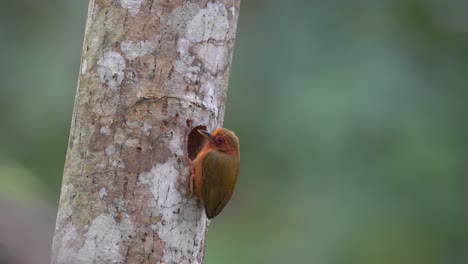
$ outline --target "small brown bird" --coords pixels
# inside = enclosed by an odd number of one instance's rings
[[[203,204],[205,209],[206,214],[209,219],[213,218],[219,214],[228,202],[233,194],[239,173],[240,165],[240,149],[239,140],[235,133],[225,128],[218,128],[211,134],[204,130],[198,130],[198,132],[208,139],[203,148],[197,155],[194,161],[188,160],[191,172],[190,183],[190,198],[193,194],[193,183],[195,186],[197,195]]]

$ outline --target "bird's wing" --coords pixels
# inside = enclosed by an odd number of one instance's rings
[[[220,213],[232,196],[239,172],[239,160],[234,157],[218,151],[209,151],[203,160],[202,169],[203,193],[205,210],[208,218],[213,218]]]

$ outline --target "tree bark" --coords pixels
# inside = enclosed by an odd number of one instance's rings
[[[188,153],[193,158],[198,138],[188,142],[188,134],[198,125],[212,131],[222,124],[240,0],[186,0],[90,0],[78,86],[65,165],[61,194],[52,251],[52,263],[203,263],[205,242],[208,222],[197,198],[188,199],[189,171],[185,157]]]

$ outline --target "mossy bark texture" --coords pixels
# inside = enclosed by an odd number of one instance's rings
[[[194,127],[205,126],[210,130],[222,125],[226,95],[240,2],[236,0],[90,0],[79,78],[66,160],[52,252],[52,263],[203,263],[207,224],[207,220],[197,198],[187,198],[189,173],[185,157],[187,153],[187,136]]]

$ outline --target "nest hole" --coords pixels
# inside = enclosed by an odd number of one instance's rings
[[[196,130],[200,129],[205,130],[208,128],[205,126],[195,126],[191,131],[188,136],[187,151],[188,149],[188,157],[192,160],[194,160],[204,145],[206,139]]]

